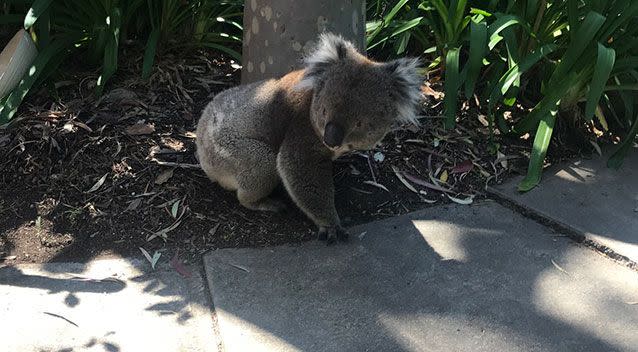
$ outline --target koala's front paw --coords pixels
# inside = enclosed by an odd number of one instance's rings
[[[332,227],[320,227],[318,233],[318,239],[321,241],[326,241],[327,245],[332,245],[338,240],[343,242],[347,242],[350,234],[346,230],[339,226],[334,226]]]

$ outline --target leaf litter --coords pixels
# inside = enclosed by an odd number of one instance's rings
[[[140,245],[151,251],[163,247],[182,248],[184,255],[193,255],[210,248],[280,244],[313,239],[312,227],[303,216],[251,214],[239,206],[233,194],[219,189],[208,181],[193,155],[197,116],[210,97],[238,77],[237,72],[211,66],[197,59],[188,64],[167,57],[158,62],[158,69],[147,82],[141,82],[134,62],[123,61],[120,81],[114,80],[112,93],[97,104],[89,86],[79,81],[78,89],[61,90],[60,104],[51,102],[47,96],[35,94],[27,98],[29,109],[14,129],[0,132],[0,144],[7,157],[0,161],[0,167],[11,171],[6,179],[27,179],[19,184],[28,193],[28,185],[39,184],[39,179],[51,179],[48,193],[59,195],[64,215],[53,220],[76,225],[67,229],[72,235],[76,231],[100,234],[84,241],[79,235],[70,253],[117,248],[118,252],[132,254]],[[440,122],[440,101],[425,105],[420,117],[423,127],[398,129],[388,134],[382,145],[369,152],[357,152],[344,156],[335,162],[336,203],[345,224],[357,224],[422,208],[432,203],[451,202],[443,193],[462,200],[471,195],[480,200],[486,182],[501,182],[511,172],[519,172],[517,164],[526,164],[524,149],[503,144],[498,151],[508,156],[509,166],[506,170],[488,151],[487,134],[479,131],[475,111],[463,111],[456,129],[444,130]],[[124,161],[131,167],[125,173],[111,172],[112,163]],[[225,86],[194,80],[205,72],[214,81],[225,82]],[[469,158],[474,166],[471,171],[455,173]],[[149,155],[152,148],[159,150],[172,149],[173,153]],[[165,139],[177,141],[178,148],[163,144]],[[360,188],[362,184],[380,189],[383,193]],[[443,171],[448,173],[447,184],[439,181]],[[91,180],[95,183],[93,192],[86,192]],[[165,242],[145,242],[160,236]],[[183,198],[194,195],[186,208]],[[391,166],[401,171],[402,182]],[[213,234],[207,234],[212,225],[217,227]],[[2,194],[1,199],[20,199]],[[41,249],[37,245],[32,247],[31,254]],[[180,168],[183,172],[175,173],[173,168]],[[407,188],[409,183],[417,192]],[[429,178],[438,175],[434,182]]]
[[[159,251],[155,251],[152,257],[147,250],[141,247],[139,247],[140,250],[144,256],[148,261],[151,265],[151,268],[154,270],[158,261],[160,260],[161,254]]]

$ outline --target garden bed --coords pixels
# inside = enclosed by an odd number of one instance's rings
[[[158,251],[166,258],[178,257],[190,262],[209,249],[226,247],[263,246],[314,240],[314,226],[290,203],[289,211],[279,214],[254,212],[241,207],[233,194],[210,182],[201,170],[196,168],[194,134],[199,112],[216,93],[237,83],[238,72],[229,62],[208,52],[199,51],[184,58],[165,55],[148,81],[139,79],[141,60],[125,61],[102,98],[96,99],[92,93],[98,74],[65,67],[65,77],[55,83],[55,90],[41,90],[28,97],[10,128],[0,131],[0,259],[9,263],[84,260],[100,255],[141,256],[140,247],[151,253]],[[468,203],[484,197],[483,191],[487,183],[501,182],[511,174],[525,171],[530,140],[496,138],[501,147],[498,155],[491,153],[485,121],[476,106],[464,106],[456,129],[444,130],[441,126],[441,99],[436,77],[431,77],[432,88],[424,88],[426,98],[421,128],[405,127],[388,134],[383,147],[372,151],[347,155],[334,162],[337,207],[345,227],[450,202]],[[563,148],[550,150],[550,158],[561,159],[573,153]]]

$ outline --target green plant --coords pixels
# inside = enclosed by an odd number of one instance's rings
[[[414,3],[407,0],[402,0],[398,1],[393,5],[386,1],[376,0],[367,3],[367,16],[370,20],[366,23],[366,33],[367,49],[378,53],[385,52],[387,56],[398,56],[406,52],[410,43],[414,41],[422,48],[426,48],[429,44],[429,37],[424,17],[420,15],[418,10]]]
[[[147,78],[150,74],[158,48],[180,34],[192,39],[173,46],[186,46],[209,47],[223,52],[240,61],[241,55],[231,47],[241,44],[241,35],[242,27],[240,23],[243,7],[243,1],[239,0],[215,1],[208,1],[204,0],[185,2],[181,0],[147,0],[147,12],[151,30],[148,36],[143,64],[143,77]]]
[[[139,5],[142,1],[136,0],[128,2],[126,7],[121,7],[118,0],[98,0],[77,2],[70,0],[35,0],[24,18],[24,28],[30,32],[40,51],[26,77],[21,82],[9,95],[0,109],[0,123],[6,122],[14,115],[22,100],[31,88],[38,85],[54,72],[67,56],[73,52],[83,52],[89,61],[96,64],[102,63],[102,72],[98,79],[96,87],[96,94],[101,94],[105,84],[117,69],[118,53],[122,18],[130,18],[130,13],[136,10],[135,4]],[[122,9],[126,10],[123,15]]]
[[[617,167],[634,142],[638,126],[635,92],[638,88],[638,2],[627,0],[600,1],[596,0],[505,0],[499,1],[429,0],[420,2],[396,1],[388,5],[379,20],[371,21],[368,26],[368,41],[374,50],[379,46],[404,48],[403,42],[411,36],[419,38],[420,50],[432,43],[435,50],[424,50],[437,53],[432,61],[443,69],[445,80],[445,126],[450,129],[455,123],[459,93],[464,93],[466,99],[478,94],[481,107],[486,108],[491,131],[517,135],[536,131],[527,176],[519,186],[520,191],[527,191],[538,184],[556,119],[562,116],[581,117],[582,123],[597,123],[605,129],[611,124],[616,133],[624,134],[623,144],[609,162],[610,166]],[[532,106],[530,113],[520,119],[505,119],[503,113],[521,101]],[[370,12],[383,8],[378,0],[376,8],[369,7]],[[605,115],[613,117],[611,123]]]
[[[540,182],[544,160],[551,138],[556,118],[579,110],[578,103],[584,102],[583,116],[585,121],[591,121],[595,115],[600,119],[604,119],[600,105],[601,97],[636,87],[638,62],[635,49],[638,45],[637,27],[638,3],[627,0],[607,1],[577,1],[573,0],[549,2],[542,1],[510,1],[507,10],[521,15],[495,13],[493,22],[488,27],[502,26],[503,38],[493,37],[496,31],[488,30],[489,40],[488,49],[496,48],[490,44],[496,41],[501,42],[500,50],[494,50],[487,56],[506,63],[507,69],[489,92],[490,115],[494,121],[494,109],[500,105],[511,106],[522,93],[537,103],[528,115],[510,126],[497,114],[499,128],[506,133],[522,134],[536,130],[527,176],[519,185],[519,191],[528,191]],[[621,152],[634,142],[636,117],[626,117],[632,121]],[[524,85],[538,87],[541,91],[520,93]],[[628,105],[636,105],[633,97],[625,96]],[[609,165],[614,165],[619,158],[615,156]]]
[[[40,52],[27,76],[7,97],[0,97],[0,124],[10,121],[29,90],[42,84],[64,61],[71,54],[83,57],[86,62],[101,67],[101,73],[97,81],[95,95],[101,95],[105,85],[117,70],[120,42],[130,37],[147,38],[142,71],[143,78],[149,77],[156,56],[163,46],[174,48],[210,47],[223,52],[238,60],[241,55],[233,49],[241,43],[241,27],[239,19],[242,15],[243,1],[237,0],[214,1],[208,0],[46,0],[12,0],[0,15],[0,25],[23,23],[25,29],[29,30]]]

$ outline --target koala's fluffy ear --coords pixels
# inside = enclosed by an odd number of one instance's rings
[[[326,70],[333,64],[350,56],[353,52],[357,52],[353,44],[342,37],[331,33],[325,32],[320,35],[319,42],[315,48],[304,60],[306,70],[302,79],[296,86],[296,89],[310,89],[315,87]]]
[[[407,122],[418,125],[418,121],[416,115],[418,104],[422,96],[421,87],[423,82],[423,78],[419,72],[420,60],[416,58],[402,58],[383,64],[382,68],[391,75],[391,79],[392,85],[391,94],[397,104],[398,118],[399,122]]]

